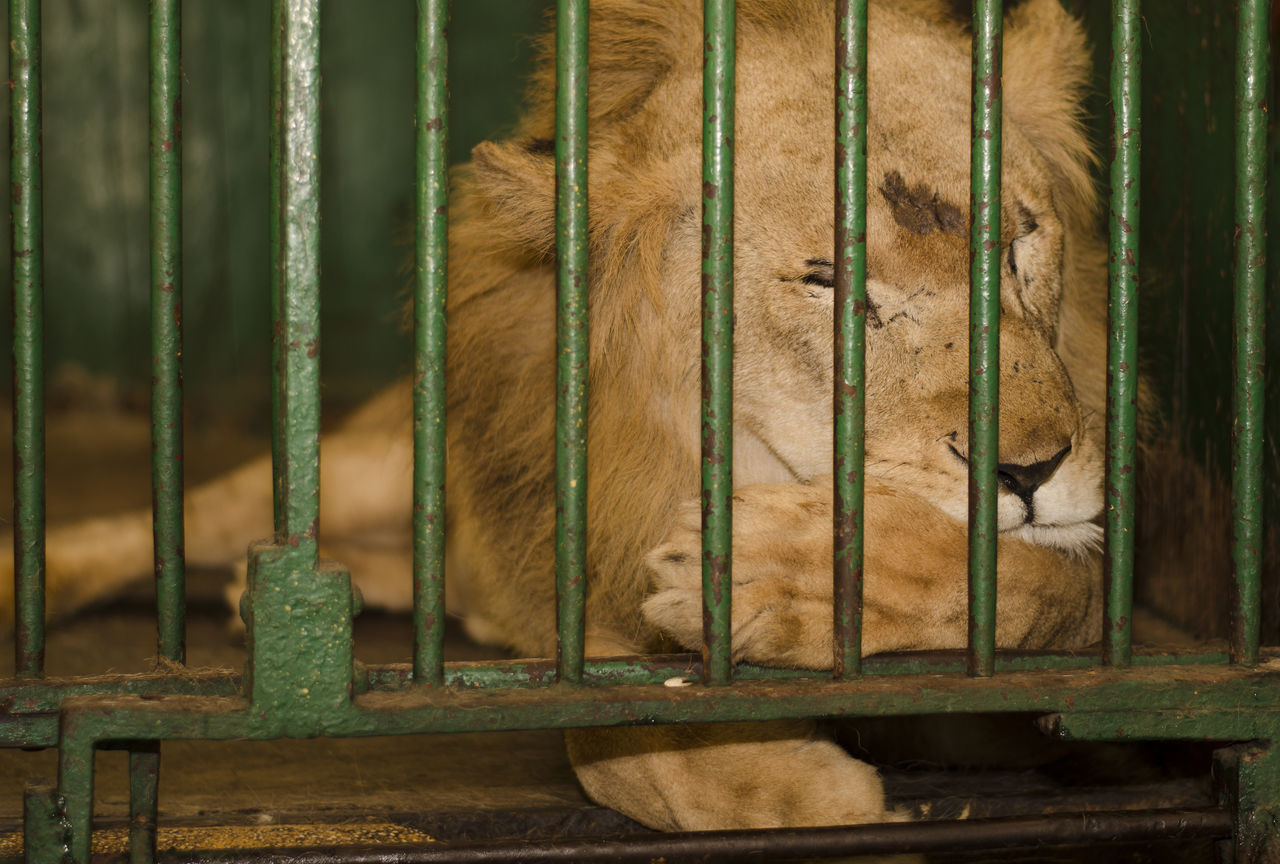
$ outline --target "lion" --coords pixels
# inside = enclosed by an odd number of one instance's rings
[[[644,652],[673,641],[696,650],[702,638],[698,496],[701,6],[696,0],[595,0],[590,20],[590,363],[587,654],[597,656]],[[864,653],[963,647],[968,639],[966,576],[970,36],[940,0],[873,0],[870,8]],[[821,670],[831,668],[834,0],[738,0],[737,108],[733,658],[738,661]],[[1027,0],[1008,14],[1005,33],[1000,370],[998,644],[1003,647],[1081,647],[1099,638],[1106,259],[1097,235],[1091,152],[1079,118],[1090,61],[1081,26],[1054,0]],[[473,637],[533,657],[555,652],[553,443],[555,354],[554,169],[554,60],[548,38],[523,116],[510,140],[481,143],[455,175],[451,208],[448,373],[447,603]],[[896,819],[874,768],[853,758],[806,720],[781,723],[570,731],[566,736],[572,764],[589,796],[651,827],[672,830],[840,824]],[[408,386],[403,382],[377,396],[323,443],[322,489],[324,550],[350,566],[368,605],[409,608],[411,454]],[[55,615],[102,595],[150,569],[150,515],[134,512],[51,531],[48,565],[49,609]],[[193,563],[228,564],[271,523],[269,461],[265,457],[187,495],[187,554]]]

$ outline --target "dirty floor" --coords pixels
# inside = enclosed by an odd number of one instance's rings
[[[635,833],[642,828],[585,800],[571,773],[557,731],[371,739],[212,743],[174,742],[163,746],[160,791],[160,848],[193,849],[336,846]],[[1127,776],[1126,792],[1104,792],[1122,807],[1211,805],[1206,753],[1197,755],[1207,769],[1151,770],[1152,755],[1144,752],[1094,751],[1069,754],[1048,774],[1023,768],[945,772],[926,762],[888,768],[885,779],[896,798],[923,816],[1000,815],[1086,809],[1095,790],[1092,779],[1080,780],[1095,762]],[[60,412],[50,416],[48,434],[48,507],[50,522],[149,504],[147,422],[142,414],[107,410]],[[48,638],[48,671],[51,675],[149,671],[156,646],[153,602],[144,583],[129,594],[52,626]],[[245,652],[221,599],[227,572],[189,574],[188,653],[190,666],[242,668]],[[21,859],[22,790],[28,780],[56,776],[56,753],[0,749],[0,862]],[[125,753],[103,752],[98,755],[95,848],[106,857],[125,852],[128,791]],[[229,428],[189,432],[187,447],[188,483],[195,483],[262,451],[263,441]],[[1085,858],[1043,850],[1028,856],[945,857],[945,861],[1212,861],[1212,843],[1115,848],[1113,855],[1092,850]],[[356,620],[357,658],[368,663],[409,661],[412,638],[407,618],[367,612]],[[449,659],[466,660],[500,656],[451,630],[447,648]],[[1178,635],[1151,622],[1147,633],[1161,643]],[[0,680],[13,672],[10,651],[0,654]],[[7,463],[0,480],[8,489]]]

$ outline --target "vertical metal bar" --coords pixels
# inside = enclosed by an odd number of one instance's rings
[[[996,588],[999,338],[1001,238],[1001,77],[1002,5],[1000,0],[975,0],[973,13],[972,132],[971,166],[970,329],[969,503],[969,674],[988,677],[994,670]]]
[[[277,325],[277,338],[283,340],[274,370],[281,411],[273,418],[282,446],[275,463],[275,482],[280,488],[283,520],[277,531],[282,541],[303,549],[315,560],[319,513],[320,349],[319,283],[320,251],[319,221],[320,217],[320,0],[275,0],[281,26],[274,45],[280,74],[281,109],[273,115],[279,188],[279,208],[272,216],[278,223],[278,247],[275,253],[282,269],[279,303],[282,318]]]
[[[149,742],[132,746],[129,750],[129,780],[130,802],[129,836],[130,864],[152,864],[156,859],[156,836],[158,820],[158,790],[160,759],[160,747],[158,742]]]
[[[576,683],[581,681],[584,649],[584,613],[586,582],[587,406],[588,317],[587,107],[588,7],[586,0],[558,0],[557,17],[556,173],[557,273],[557,383],[556,502],[558,675],[561,682]]]
[[[272,43],[270,81],[269,166],[269,242],[270,248],[269,281],[273,375],[284,368],[286,341],[283,335],[283,304],[284,265],[281,237],[281,200],[283,135],[284,90],[283,53],[280,48],[284,27],[284,5],[278,0],[273,0],[271,7],[271,39]],[[278,535],[284,531],[285,522],[284,483],[280,472],[273,472],[273,531]],[[284,423],[273,419],[271,434],[272,465],[281,465],[284,459]],[[273,379],[271,390],[271,409],[273,418],[283,418],[283,406],[280,390]]]
[[[417,89],[416,123],[417,181],[414,320],[415,356],[414,395],[414,679],[435,686],[443,683],[444,601],[445,389],[446,304],[448,256],[448,48],[449,0],[418,0]]]
[[[58,779],[58,793],[61,799],[68,834],[67,859],[74,864],[88,864],[90,858],[95,775],[95,744],[78,741],[69,746],[65,739],[59,748]],[[64,715],[62,726],[65,735],[68,725],[75,723]]]
[[[180,6],[178,0],[152,0],[150,12],[150,122],[152,395],[151,399],[153,528],[158,617],[159,656],[178,663],[185,662],[185,587],[183,502],[182,289],[181,97]]]
[[[1141,28],[1139,0],[1112,0],[1113,31],[1111,89],[1113,120],[1113,156],[1111,166],[1108,358],[1106,500],[1104,583],[1106,600],[1103,661],[1112,666],[1129,666],[1131,655],[1132,580],[1134,557],[1134,515],[1136,500],[1136,438],[1140,172]]]
[[[703,294],[702,375],[702,530],[703,534],[704,674],[706,684],[727,684],[731,679],[732,437],[733,333],[733,163],[735,51],[735,0],[704,0],[703,161],[703,207],[702,290]]]
[[[24,861],[30,864],[43,864],[47,862],[61,862],[64,858],[67,839],[56,785],[41,779],[29,781],[24,791],[23,837]]]
[[[835,635],[833,665],[835,678],[858,676],[861,671],[862,588],[865,425],[866,224],[867,22],[867,0],[839,0],[837,7],[836,178],[835,319],[835,427],[834,458],[835,535],[834,549]]]
[[[1236,206],[1234,451],[1232,489],[1233,513],[1232,557],[1237,596],[1231,640],[1231,658],[1234,663],[1255,664],[1258,659],[1262,543],[1264,534],[1262,466],[1265,405],[1264,387],[1266,274],[1267,126],[1266,93],[1269,76],[1268,5],[1264,0],[1240,0],[1239,9],[1236,78]]]
[[[11,0],[9,8],[11,247],[13,355],[15,671],[22,677],[42,674],[45,649],[45,487],[43,341],[43,244],[41,120],[41,0]]]

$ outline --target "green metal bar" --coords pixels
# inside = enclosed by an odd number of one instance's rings
[[[319,511],[320,349],[319,283],[320,261],[320,37],[320,0],[276,0],[281,23],[274,50],[279,56],[281,109],[274,116],[279,193],[277,260],[283,273],[278,304],[282,315],[277,331],[281,343],[274,374],[280,405],[274,423],[283,446],[275,462],[275,481],[283,508],[278,534],[283,542],[305,550],[315,566]]]
[[[702,503],[704,642],[704,683],[718,685],[731,682],[731,645],[733,312],[733,167],[735,44],[735,0],[704,0],[703,158],[702,255],[703,329],[702,340]]]
[[[1104,558],[1104,592],[1106,597],[1103,658],[1107,664],[1123,667],[1129,664],[1131,653],[1132,580],[1134,557],[1134,515],[1136,503],[1136,438],[1139,245],[1141,61],[1141,24],[1138,0],[1112,0],[1113,29],[1111,95],[1113,118],[1113,157],[1111,165],[1108,368],[1105,553]]]
[[[837,6],[836,179],[835,317],[836,321],[834,407],[835,429],[834,460],[834,597],[834,675],[838,678],[861,674],[864,465],[865,459],[865,409],[866,241],[867,5],[866,0],[840,0]]]
[[[1267,228],[1266,217],[1268,148],[1266,95],[1269,77],[1268,4],[1262,0],[1241,0],[1239,7],[1236,79],[1236,206],[1234,443],[1232,485],[1232,556],[1237,598],[1231,640],[1232,662],[1250,664],[1258,662],[1262,567],[1261,552],[1264,541],[1263,442],[1266,403],[1264,378]]]
[[[41,0],[12,0],[9,5],[11,244],[13,357],[15,670],[19,676],[37,676],[43,672],[45,647],[45,487],[43,340],[43,224],[42,201],[43,177],[41,142]]]
[[[973,13],[972,134],[971,164],[970,331],[969,494],[969,672],[978,677],[994,673],[996,590],[996,550],[998,503],[997,463],[998,459],[999,339],[1001,237],[1001,75],[1002,5],[1000,0],[975,0]]]
[[[181,102],[180,3],[176,0],[152,0],[150,12],[150,121],[152,398],[151,402],[153,529],[158,615],[159,656],[178,663],[185,662],[185,581],[183,507],[182,284]]]
[[[65,737],[59,742],[58,788],[68,833],[67,858],[73,864],[88,864],[90,858],[91,834],[94,794],[94,763],[97,743],[92,740],[68,740],[68,731],[75,723],[64,718],[61,731]]]
[[[96,676],[71,679],[17,679],[0,687],[0,703],[15,707],[0,718],[0,747],[56,746],[58,713],[64,700],[87,696],[142,697],[151,700],[172,696],[203,696],[233,699],[242,691],[242,675],[225,669],[173,677],[164,673]],[[584,680],[594,684],[659,684],[678,677],[697,679],[700,674],[700,661],[692,654],[648,655],[591,660],[584,664]],[[556,672],[554,660],[508,660],[445,664],[446,687],[488,689],[542,687],[554,683]],[[878,655],[864,659],[864,675],[962,675],[968,660],[961,652],[911,652],[893,655]],[[1001,653],[997,655],[996,672],[1065,670],[1089,668],[1097,661],[1092,654]],[[389,664],[363,668],[356,680],[356,693],[383,692],[412,689],[415,681],[411,664]],[[1135,653],[1133,667],[1225,665],[1229,660],[1226,650],[1173,654]],[[735,667],[735,680],[774,680],[824,677],[821,672],[740,665]],[[1263,653],[1264,659],[1276,659],[1273,651]]]
[[[158,821],[158,791],[160,760],[160,745],[156,742],[148,742],[130,746],[129,753],[129,769],[130,811],[129,830],[130,864],[152,864],[156,859],[156,836]]]
[[[448,46],[449,0],[418,0],[417,89],[417,206],[415,244],[414,340],[415,344],[414,407],[414,680],[434,685],[443,684],[444,602],[445,392],[446,301],[448,262]]]
[[[557,650],[559,679],[567,683],[581,682],[584,652],[584,612],[586,591],[588,343],[587,295],[589,282],[587,188],[587,122],[588,0],[558,0],[557,16],[556,176],[557,320],[556,484]]]
[[[55,785],[42,779],[29,782],[24,791],[23,843],[24,849],[24,859],[27,864],[43,864],[62,861],[65,849],[66,837]]]
[[[1213,772],[1223,803],[1229,811],[1233,822],[1231,860],[1235,864],[1267,864],[1280,857],[1280,839],[1276,827],[1280,819],[1280,757],[1275,748],[1278,729],[1274,725],[1257,736],[1258,740],[1217,750],[1214,754]]]
[[[162,673],[143,676],[108,676],[69,683],[39,679],[0,689],[0,701],[20,707],[20,712],[0,717],[0,747],[57,747],[59,740],[59,710],[66,701],[88,696],[141,696],[151,701],[174,696],[218,697],[224,706],[235,705],[236,696],[243,691],[243,677],[230,671],[192,673],[177,679]],[[491,661],[445,664],[445,688],[494,690],[543,689],[556,682],[555,661]],[[661,684],[675,678],[698,680],[702,665],[691,655],[647,655],[586,662],[583,681],[593,686]],[[967,658],[954,652],[874,656],[864,660],[864,674],[871,676],[961,676],[967,668]],[[1097,664],[1092,655],[998,655],[996,674],[1089,669]],[[355,681],[357,694],[391,694],[416,688],[411,664],[394,664],[364,669]],[[1220,666],[1228,662],[1227,651],[1183,654],[1135,654],[1134,668]],[[743,664],[735,667],[735,681],[818,680],[825,676],[813,671],[757,667]],[[1162,683],[1136,685],[1134,694],[1164,687]],[[434,731],[425,725],[418,732]]]
[[[1152,734],[1152,727],[1161,726],[1160,738],[1248,740],[1280,723],[1280,674],[1263,666],[1192,666],[1117,670],[1095,666],[1049,672],[1016,672],[976,679],[963,674],[869,675],[852,681],[833,681],[828,677],[781,680],[740,680],[731,687],[612,686],[450,690],[414,687],[400,691],[359,694],[349,703],[303,716],[237,700],[177,696],[156,700],[86,697],[63,704],[61,791],[74,832],[91,799],[80,765],[98,742],[126,740],[260,740],[277,737],[362,736],[635,725],[652,723],[761,721],[805,717],[857,717],[985,712],[1059,713],[1077,718],[1100,711],[1133,719],[1110,730],[1092,729],[1089,736],[1116,740]]]
[[[270,78],[270,121],[268,125],[269,143],[269,286],[271,317],[271,337],[273,374],[284,368],[287,343],[283,336],[283,302],[284,262],[282,250],[281,216],[282,212],[281,171],[284,100],[283,52],[279,49],[284,27],[283,3],[273,0],[271,7],[271,24],[272,42]],[[285,520],[284,484],[279,473],[273,471],[273,531],[277,534],[284,532]],[[273,419],[271,434],[272,465],[281,465],[284,459],[284,424],[278,419]],[[273,418],[284,417],[280,387],[271,386],[271,409]]]

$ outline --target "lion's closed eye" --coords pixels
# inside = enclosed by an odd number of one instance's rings
[[[1016,232],[1009,244],[1007,262],[1012,275],[1017,276],[1019,272],[1017,262],[1019,245],[1038,230],[1039,224],[1033,213],[1019,201],[1018,206]]]
[[[823,259],[809,259],[806,263],[810,270],[800,277],[800,281],[806,284],[819,286],[827,288],[833,288],[835,284],[834,266],[830,261]]]
[[[830,260],[819,258],[811,258],[804,263],[808,269],[796,279],[783,281],[798,281],[804,284],[829,289],[835,288],[835,269],[833,264]],[[877,328],[883,325],[879,313],[879,306],[867,291],[867,318],[870,325]],[[871,274],[868,268],[867,275],[867,282],[871,280]]]

